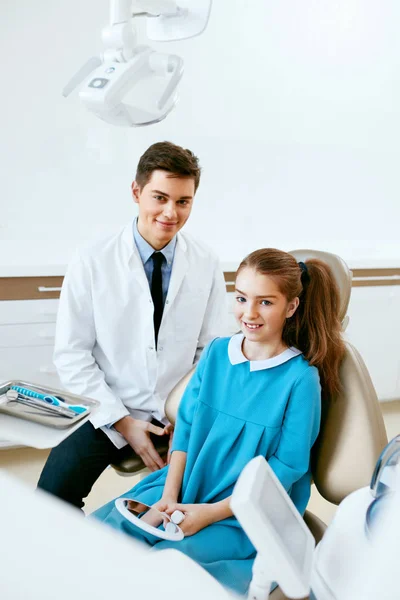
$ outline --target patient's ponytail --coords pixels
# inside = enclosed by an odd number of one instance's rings
[[[339,368],[344,355],[345,347],[341,332],[341,324],[339,318],[339,294],[336,283],[332,276],[330,267],[325,263],[317,259],[311,259],[305,262],[304,268],[300,263],[301,275],[301,281],[303,289],[299,296],[300,304],[294,315],[288,320],[284,329],[283,335],[286,342],[300,349],[311,365],[318,366],[323,390],[328,397],[333,397],[340,391]]]
[[[341,324],[339,318],[339,292],[329,266],[320,260],[316,259],[307,260],[306,263],[298,263],[292,255],[275,249],[262,249],[254,252],[244,259],[239,267],[238,272],[245,267],[253,268],[258,272],[273,277],[282,293],[290,300],[299,297],[300,303],[294,315],[286,320],[282,336],[283,340],[289,347],[294,346],[303,352],[304,357],[319,370],[324,398],[333,398],[340,390],[339,368],[345,352],[345,347],[341,332]]]

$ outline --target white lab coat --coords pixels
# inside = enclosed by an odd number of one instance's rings
[[[187,235],[178,232],[171,278],[158,337],[158,350],[154,344],[153,304],[147,278],[133,238],[131,222],[118,234],[91,245],[77,254],[68,268],[61,292],[56,331],[54,360],[62,384],[69,392],[94,398],[102,403],[90,420],[96,428],[101,427],[118,448],[127,444],[124,438],[115,430],[102,427],[127,415],[149,421],[153,418],[166,422],[164,408],[165,399],[178,380],[190,370],[205,345],[216,336],[226,334],[226,295],[224,279],[217,259],[208,249]]]

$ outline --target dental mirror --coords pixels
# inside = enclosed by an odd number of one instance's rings
[[[170,516],[148,505],[134,499],[124,498],[119,498],[115,500],[115,505],[120,514],[134,525],[143,530],[159,538],[171,541],[180,541],[184,538],[184,534],[178,524],[182,522],[184,516],[182,512],[176,511]]]

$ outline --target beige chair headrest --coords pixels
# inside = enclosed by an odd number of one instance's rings
[[[293,255],[298,262],[305,262],[309,259],[318,259],[328,264],[330,268],[338,286],[340,297],[340,302],[339,317],[341,322],[343,322],[346,316],[350,298],[352,278],[352,273],[345,262],[337,255],[330,253],[321,251],[306,249],[301,249],[288,252]]]

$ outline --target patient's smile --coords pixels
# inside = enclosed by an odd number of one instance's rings
[[[263,324],[256,324],[248,323],[244,321],[241,322],[248,328],[251,329],[257,329],[263,326],[261,325]]]

